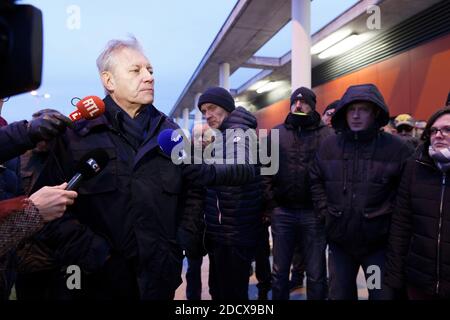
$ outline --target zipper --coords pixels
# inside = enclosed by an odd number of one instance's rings
[[[446,173],[443,173],[442,180],[441,197],[440,201],[439,222],[438,228],[437,249],[437,264],[436,269],[437,277],[436,290],[436,294],[439,294],[440,280],[440,249],[441,235],[443,208],[443,203],[445,190],[446,182]]]
[[[222,216],[219,204],[219,199],[217,193],[216,194],[216,203],[219,215],[218,217],[219,223],[220,224],[222,224]]]

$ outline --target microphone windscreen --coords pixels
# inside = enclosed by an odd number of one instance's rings
[[[76,171],[83,175],[83,179],[87,179],[91,178],[99,173],[105,167],[109,160],[109,156],[105,150],[100,148],[92,150],[83,156],[77,164]]]
[[[158,143],[163,152],[168,156],[171,156],[172,151],[174,147],[183,142],[183,137],[176,131],[172,129],[164,129],[158,136]]]
[[[105,112],[105,105],[102,99],[96,96],[88,96],[80,100],[76,105],[77,109],[80,113],[82,118],[89,120],[92,119],[96,118],[101,115]]]

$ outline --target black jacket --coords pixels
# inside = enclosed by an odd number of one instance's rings
[[[89,180],[84,181],[78,190],[79,195],[73,207],[61,218],[49,223],[37,238],[54,252],[56,260],[62,267],[74,264],[80,266],[86,273],[103,278],[107,272],[104,268],[106,260],[123,260],[136,262],[135,268],[141,299],[168,299],[181,282],[182,254],[181,247],[189,250],[189,235],[198,234],[198,230],[194,230],[196,217],[201,218],[202,195],[194,193],[195,189],[187,188],[182,178],[182,167],[174,165],[169,157],[162,152],[158,145],[157,139],[159,132],[167,128],[176,129],[176,125],[151,105],[147,106],[150,117],[147,136],[139,148],[129,141],[121,127],[120,117],[124,114],[108,95],[104,100],[106,105],[106,113],[95,120],[77,122],[74,130],[68,129],[62,138],[56,141],[53,160],[47,162],[35,186],[54,185],[70,179],[75,173],[75,164],[90,150],[101,147],[109,154],[109,163],[97,176]],[[106,279],[109,283],[121,281],[119,274],[117,279]]]
[[[355,254],[364,254],[384,247],[387,243],[388,232],[396,194],[402,170],[406,161],[411,155],[413,150],[399,138],[380,131],[380,127],[385,124],[389,117],[387,107],[378,91],[374,92],[372,86],[359,86],[356,90],[348,92],[343,98],[332,120],[333,126],[339,133],[326,139],[319,148],[311,173],[313,199],[315,207],[319,214],[325,217],[325,226],[328,239],[340,245]],[[374,126],[368,130],[357,132],[349,131],[345,117],[345,109],[350,103],[362,100],[368,100],[373,102],[379,110]]]
[[[387,256],[385,281],[387,285],[397,288],[403,288],[407,285],[411,285],[422,290],[429,295],[437,295],[442,298],[450,299],[450,188],[449,177],[437,168],[434,162],[428,155],[427,149],[414,159],[409,160],[403,174],[397,197],[396,209],[392,219],[389,242],[389,248]]]
[[[273,128],[272,130],[278,130],[279,136],[279,167],[278,172],[274,175],[263,176],[265,195],[264,193],[265,210],[269,211],[275,207],[279,206],[296,209],[312,209],[313,207],[310,185],[309,170],[314,158],[315,153],[318,147],[326,137],[333,134],[333,130],[326,126],[320,119],[320,115],[317,113],[317,120],[311,125],[306,127],[296,126],[288,119],[293,116],[289,114],[284,123]],[[268,144],[270,144],[273,135],[269,135]]]
[[[260,176],[256,175],[250,182],[240,185],[233,186],[229,185],[224,185],[207,188],[207,192],[205,204],[205,211],[206,233],[207,238],[219,243],[229,245],[254,246],[257,241],[257,236],[260,231],[261,225],[261,213],[262,189]],[[223,148],[223,154],[232,159],[237,159],[238,147],[231,141],[234,150],[230,150],[226,148],[230,143],[226,136],[226,129],[241,129],[245,131],[248,129],[256,129],[257,124],[256,119],[251,113],[240,107],[238,107],[224,120],[220,128],[225,146]],[[249,144],[245,143],[245,163],[250,166],[257,167],[250,159]],[[238,177],[230,177],[226,180],[230,181]],[[246,172],[242,170],[242,175]],[[234,139],[229,136],[228,139]]]

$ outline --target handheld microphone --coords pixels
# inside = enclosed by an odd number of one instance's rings
[[[176,131],[177,130],[169,129],[164,129],[158,136],[158,143],[161,149],[164,153],[165,154],[170,157],[173,149],[178,145],[182,143],[183,143],[183,136]]]
[[[77,110],[76,110],[69,115],[69,117],[73,122],[81,119],[82,118],[88,120],[94,119],[101,115],[105,112],[105,105],[102,99],[97,96],[87,96],[79,101],[76,105]]]
[[[82,180],[86,180],[91,178],[95,176],[101,172],[109,161],[109,157],[104,149],[97,148],[89,152],[83,156],[77,165],[76,169],[76,173],[68,183],[66,190],[76,190],[79,186]]]

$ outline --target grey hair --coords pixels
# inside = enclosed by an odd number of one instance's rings
[[[135,50],[143,53],[142,47],[138,41],[135,37],[131,35],[129,40],[118,40],[116,39],[108,41],[108,42],[105,48],[101,53],[96,60],[97,67],[100,75],[106,71],[111,71],[114,64],[114,57],[117,52],[123,49],[127,48]],[[105,87],[105,95],[110,93]]]
[[[134,36],[130,36],[130,40],[110,40],[107,44],[105,48],[102,52],[98,57],[96,61],[97,66],[99,73],[106,71],[111,71],[113,64],[114,57],[115,53],[125,48],[133,49],[143,53],[142,47],[138,41]]]

